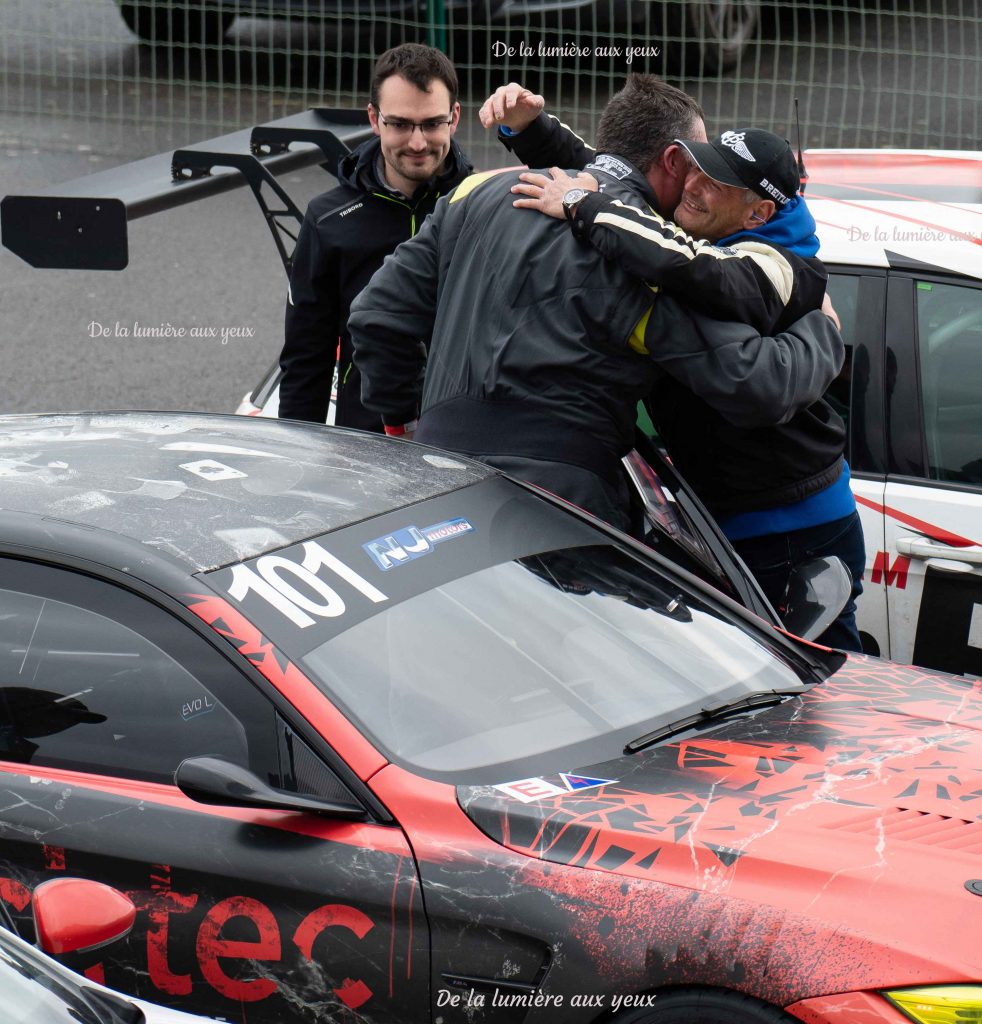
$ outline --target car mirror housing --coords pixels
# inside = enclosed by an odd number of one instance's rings
[[[82,878],[55,878],[40,884],[33,892],[33,913],[38,945],[45,952],[56,955],[94,950],[123,938],[132,929],[136,914],[134,903],[121,892],[105,884]]]
[[[201,756],[185,759],[175,772],[175,783],[184,795],[197,802],[212,805],[250,807],[318,814],[353,820],[364,820],[367,815],[361,804],[334,801],[277,790],[269,786],[249,770],[219,757]]]
[[[790,575],[785,612],[783,619],[787,630],[808,640],[813,640],[822,634],[837,617],[848,601],[852,590],[852,581],[850,573],[841,559],[834,556],[813,559],[796,567]]]

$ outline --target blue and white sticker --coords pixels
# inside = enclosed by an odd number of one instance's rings
[[[577,792],[598,787],[609,784],[614,784],[617,780],[589,777],[567,773],[559,773],[560,778],[569,791],[573,792]]]
[[[474,531],[474,527],[466,518],[459,517],[420,528],[411,525],[361,545],[365,551],[383,572],[433,552],[435,545]]]

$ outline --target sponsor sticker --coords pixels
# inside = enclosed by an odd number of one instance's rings
[[[577,792],[609,784],[614,784],[617,780],[597,778],[565,773],[560,773],[559,776],[569,791]]]
[[[182,718],[186,721],[199,716],[213,711],[216,705],[210,695],[205,695],[192,698],[182,704]]]
[[[204,479],[214,481],[246,478],[247,474],[234,468],[214,460],[207,459],[191,463],[181,464],[181,468]]]
[[[413,526],[408,526],[361,545],[368,555],[383,572],[432,552],[435,545],[474,531],[474,527],[466,518],[459,517],[420,528]]]
[[[493,788],[524,803],[529,803],[552,796],[565,795],[568,791],[541,778],[530,778],[505,784],[496,784]]]

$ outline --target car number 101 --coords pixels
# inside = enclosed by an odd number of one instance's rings
[[[250,591],[263,599],[300,628],[306,628],[315,623],[316,617],[331,618],[345,614],[346,606],[343,597],[317,574],[322,570],[332,573],[374,603],[387,601],[386,595],[315,541],[307,541],[301,546],[305,556],[299,564],[282,555],[272,554],[262,556],[255,563],[255,567],[239,564],[232,568],[232,581],[227,593],[240,603]],[[295,583],[303,584],[314,596],[309,596],[296,588]]]

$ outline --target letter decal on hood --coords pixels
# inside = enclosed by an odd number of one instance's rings
[[[567,791],[541,778],[530,778],[505,784],[496,784],[493,788],[524,803],[531,803],[550,796],[564,795]]]

